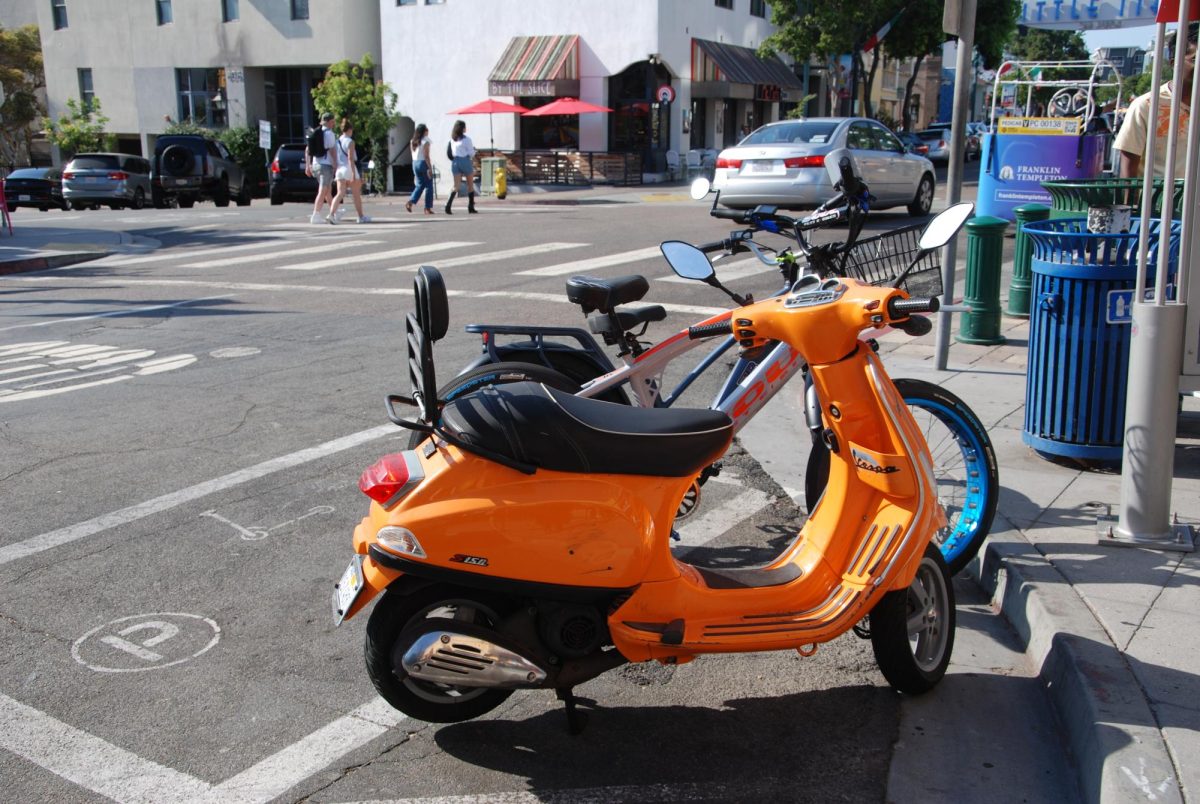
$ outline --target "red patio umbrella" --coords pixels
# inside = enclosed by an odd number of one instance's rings
[[[522,113],[526,116],[575,115],[585,113],[600,113],[613,112],[610,108],[596,105],[573,98],[560,98],[550,103]]]
[[[494,134],[491,116],[495,113],[525,113],[529,110],[519,105],[489,99],[446,113],[453,115],[489,114],[489,132],[491,143],[491,150],[494,151]]]

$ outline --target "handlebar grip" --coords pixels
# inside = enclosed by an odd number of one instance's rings
[[[887,308],[890,319],[902,319],[913,313],[935,312],[940,309],[940,300],[936,297],[902,299],[894,296],[888,303]]]
[[[733,330],[731,321],[727,320],[709,324],[697,325],[688,328],[688,335],[690,339],[697,339],[732,334]]]
[[[733,220],[742,223],[748,222],[748,211],[742,210],[736,210],[719,208],[715,208],[710,211],[710,215],[713,217]]]
[[[699,250],[706,254],[718,251],[725,251],[729,245],[727,240],[721,240],[695,245]]]

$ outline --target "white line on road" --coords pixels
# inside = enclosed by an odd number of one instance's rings
[[[388,435],[397,436],[398,430],[395,425],[389,424],[372,428],[270,460],[113,512],[79,523],[41,534],[0,548],[0,566],[143,518],[280,471],[307,463]]]
[[[158,310],[173,308],[219,299],[232,298],[231,294],[205,297],[166,304],[106,312],[91,315],[49,320],[40,322],[13,325],[6,327],[0,327],[0,332],[21,328],[39,327],[103,318],[131,315]]]
[[[299,249],[293,248],[287,249],[280,254],[289,259],[297,255],[316,254],[327,254],[334,249],[343,249],[349,246],[364,246],[377,245],[383,242],[376,240],[352,241],[348,242],[340,240],[335,242],[331,242]],[[180,267],[198,269],[220,267],[249,263],[261,262],[265,255],[257,254],[242,254],[231,257],[224,257],[203,261],[186,263]],[[227,254],[228,250],[217,253]],[[237,246],[229,250],[238,250]]]
[[[770,784],[771,780],[761,778],[751,781],[742,781],[733,786],[714,782],[680,783],[653,783],[642,785],[617,785],[602,787],[551,790],[541,788],[536,792],[520,791],[395,799],[376,799],[353,802],[353,804],[611,804],[634,801],[647,803],[718,800],[723,801],[755,801],[780,800],[778,791],[788,786],[782,783]]]
[[[718,277],[721,281],[726,283],[759,274],[778,270],[777,266],[767,266],[756,258],[751,258],[732,262],[719,262],[713,265],[718,273]],[[659,281],[678,283],[689,283],[694,284],[697,280],[685,278],[672,274],[659,278]]]
[[[662,256],[658,246],[645,248],[583,260],[579,260],[540,268],[517,272],[516,275],[539,276],[557,276],[569,273],[590,271],[594,269],[635,262]]]
[[[482,265],[505,259],[532,255],[565,249],[586,247],[591,244],[581,243],[551,242],[506,250],[437,260],[438,269],[463,265]],[[421,265],[415,264],[389,269],[393,271],[416,271]]]
[[[289,265],[273,266],[279,270],[300,270],[307,271],[325,268],[380,261],[402,257],[406,257],[463,247],[471,247],[481,245],[477,242],[455,241],[445,241],[389,251],[350,256],[345,256],[312,262]]]

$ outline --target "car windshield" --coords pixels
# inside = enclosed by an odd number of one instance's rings
[[[75,170],[87,170],[91,169],[106,170],[114,170],[118,168],[118,161],[115,156],[93,155],[88,156],[78,156],[71,162],[71,168]]]
[[[944,138],[947,132],[940,129],[932,129],[918,132],[919,137],[924,140],[935,140]]]
[[[8,174],[7,178],[14,179],[41,179],[46,177],[47,169],[43,168],[26,168],[15,170]]]
[[[837,121],[826,121],[810,120],[784,123],[763,127],[750,134],[740,145],[756,145],[794,143],[817,144],[827,143],[838,125]]]

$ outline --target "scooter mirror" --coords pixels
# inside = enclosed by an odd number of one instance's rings
[[[958,232],[972,214],[974,210],[974,203],[964,202],[952,206],[940,213],[930,221],[921,235],[918,243],[920,250],[929,251],[937,249],[947,244]]]
[[[697,280],[706,281],[715,276],[713,268],[706,255],[693,245],[682,241],[675,240],[663,242],[660,247],[663,255],[675,273],[683,278]]]
[[[861,175],[852,151],[846,148],[840,148],[832,151],[825,156],[824,165],[832,185],[837,186],[840,182],[845,189],[847,177],[852,178],[851,185],[855,183],[853,179]]]
[[[690,187],[690,195],[693,200],[701,200],[710,192],[711,186],[707,178],[699,177],[693,181]]]

